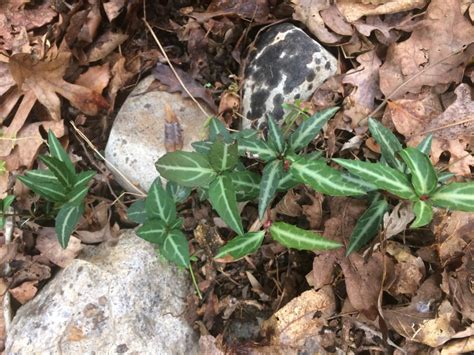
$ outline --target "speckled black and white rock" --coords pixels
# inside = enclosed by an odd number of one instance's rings
[[[249,55],[249,63],[245,70],[243,92],[243,115],[247,118],[242,125],[247,126],[256,121],[259,127],[266,118],[266,114],[271,114],[275,120],[281,120],[285,114],[281,104],[285,102],[293,102],[298,99],[307,100],[325,80],[336,73],[337,67],[337,61],[335,57],[298,27],[288,23],[284,23],[272,27],[261,35],[254,48]]]

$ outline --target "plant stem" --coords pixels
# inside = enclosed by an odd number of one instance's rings
[[[204,299],[203,298],[198,286],[197,283],[192,267],[190,262],[188,267],[191,275],[191,276],[193,283],[194,286],[197,294],[200,300]]]

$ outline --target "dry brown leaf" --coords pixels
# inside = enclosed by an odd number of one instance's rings
[[[312,205],[302,205],[302,211],[309,223],[310,229],[317,230],[321,226],[323,214],[323,207],[324,195],[315,191],[314,193],[308,193],[307,195],[312,201]]]
[[[102,96],[87,88],[66,82],[63,77],[68,66],[71,53],[61,52],[56,55],[52,53],[48,59],[39,60],[35,60],[31,55],[22,53],[11,56],[9,64],[12,76],[19,87],[24,91],[32,91],[35,95],[39,102],[45,106],[55,120],[60,120],[60,102],[58,94],[69,100],[72,105],[88,115],[96,115],[100,109],[108,108],[108,104]]]
[[[111,0],[107,2],[103,2],[103,7],[109,22],[111,22],[120,15],[125,5],[125,0]]]
[[[395,242],[389,241],[386,246],[386,252],[395,259],[394,270],[394,280],[390,285],[388,291],[393,295],[406,295],[411,296],[415,294],[425,276],[426,272],[425,266],[422,259],[411,254],[410,249],[405,246]]]
[[[474,27],[460,12],[459,0],[433,0],[428,7],[424,20],[419,23],[417,28],[408,40],[393,44],[389,48],[386,61],[380,69],[380,88],[387,98],[390,94],[392,99],[401,98],[406,92],[419,93],[423,86],[434,86],[461,82],[466,62],[474,51],[474,46],[469,46],[474,40]],[[461,53],[454,55],[454,54],[462,49],[466,49]],[[403,82],[402,87],[392,94]],[[426,70],[420,74],[421,70]],[[434,64],[443,61],[439,64]]]
[[[442,114],[440,101],[433,95],[423,95],[421,100],[400,100],[389,103],[388,111],[397,130],[406,137],[408,146],[416,146],[428,132],[433,134],[433,140],[431,154],[431,158],[434,164],[438,163],[441,154],[446,151],[450,152],[449,171],[461,175],[471,175],[470,166],[474,166],[474,157],[466,150],[474,133],[474,102],[471,98],[470,87],[465,84],[461,84],[455,89],[456,99]]]
[[[209,91],[202,86],[187,73],[178,68],[174,68],[188,90],[195,98],[203,100],[215,113],[217,108]],[[167,91],[172,93],[179,92],[185,97],[189,97],[186,92],[176,78],[176,77],[168,66],[160,63],[158,63],[153,70],[154,77],[161,83],[167,86]]]
[[[6,50],[10,50],[18,30],[19,29],[23,28],[29,31],[43,26],[51,22],[57,14],[52,5],[52,1],[48,0],[27,8],[25,8],[25,2],[19,1],[0,1],[0,47]]]
[[[358,56],[357,60],[360,64],[360,66],[347,72],[343,79],[343,84],[350,84],[354,87],[351,93],[346,99],[344,103],[344,115],[352,120],[352,127],[354,128],[358,126],[359,122],[367,116],[375,107],[375,99],[381,97],[382,95],[379,88],[379,69],[381,62],[374,51],[371,51]]]
[[[110,82],[111,75],[109,66],[109,62],[102,65],[94,66],[89,67],[87,71],[81,74],[74,84],[89,88],[100,95]]]
[[[112,109],[115,105],[115,99],[117,94],[134,75],[131,71],[130,73],[125,66],[126,61],[125,57],[121,56],[115,60],[111,70],[111,74],[112,78],[108,90],[108,96]]]
[[[15,85],[15,82],[10,73],[10,71],[7,63],[4,63],[0,62],[0,97],[4,95],[7,91]],[[3,115],[2,118],[4,117]]]
[[[70,264],[77,256],[81,252],[82,248],[81,241],[77,238],[71,235],[67,248],[63,249],[60,245],[57,239],[55,228],[45,227],[40,229],[36,243],[36,247],[41,253],[41,255],[45,257],[53,263],[63,268]]]
[[[275,212],[282,214],[287,216],[296,217],[300,216],[302,212],[302,207],[297,201],[302,197],[293,190],[295,189],[290,189],[285,195],[278,203],[275,207]]]
[[[39,281],[26,281],[19,286],[11,289],[10,288],[9,292],[20,304],[24,304],[33,298],[36,294],[38,290],[37,288],[38,282]]]
[[[115,49],[128,39],[128,35],[124,34],[108,31],[103,34],[96,40],[94,42],[91,48],[88,53],[88,62],[94,62],[103,59],[113,52]]]
[[[245,19],[251,19],[256,22],[261,22],[267,19],[269,12],[268,1],[264,0],[213,0],[204,13],[193,12],[188,15],[194,18],[200,23],[204,23],[215,17],[228,16],[238,16]]]
[[[386,240],[406,230],[408,225],[415,217],[411,207],[411,202],[406,201],[402,201],[394,207],[390,214],[386,213],[383,218],[383,227]]]
[[[326,27],[323,19],[319,12],[328,9],[331,5],[331,1],[327,0],[292,0],[290,4],[294,7],[293,19],[301,22],[307,26],[310,32],[314,35],[321,41],[325,43],[335,43],[340,41],[342,37],[339,35],[329,31]]]
[[[321,17],[328,28],[329,28],[336,33],[340,35],[347,36],[352,36],[354,31],[352,26],[348,23],[347,23],[342,15],[336,5],[331,5],[329,8],[325,9],[320,12]]]
[[[357,2],[353,0],[337,0],[337,6],[348,22],[352,23],[353,22],[364,16],[391,14],[424,7],[427,1],[425,0],[395,0],[383,1],[383,3],[377,2],[373,2],[369,3],[365,2]]]

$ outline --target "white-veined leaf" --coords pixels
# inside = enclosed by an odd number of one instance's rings
[[[378,190],[378,188],[374,185],[355,175],[348,172],[341,172],[343,179],[367,192]]]
[[[220,172],[232,169],[236,166],[239,158],[238,147],[237,143],[228,143],[224,142],[223,138],[218,137],[212,145],[210,150],[208,154],[208,158],[211,165],[216,171]]]
[[[295,161],[291,164],[290,171],[294,178],[303,183],[308,185],[317,191],[332,196],[354,196],[363,195],[367,192],[357,185],[352,183],[345,179],[343,177],[341,172],[326,165],[325,161],[321,160],[313,160],[309,161],[304,158]]]
[[[261,245],[263,241],[265,235],[265,231],[261,231],[257,232],[250,232],[236,237],[227,243],[224,247],[220,248],[218,253],[215,257],[216,259],[221,258],[227,255],[231,255],[234,260],[241,258],[252,253],[256,252]]]
[[[419,196],[428,195],[433,192],[437,185],[437,174],[428,156],[422,153],[417,148],[408,147],[399,153],[402,158],[409,168],[411,173],[411,179],[413,187]]]
[[[379,163],[374,163],[343,159],[332,159],[337,163],[348,170],[351,173],[356,175],[379,188],[405,199],[416,199],[417,197],[415,192],[412,187],[410,182],[404,174],[397,170]]]
[[[40,156],[39,158],[49,169],[56,177],[61,184],[66,187],[69,187],[73,185],[75,177],[73,173],[70,172],[65,163],[61,161],[57,158],[48,156]]]
[[[379,145],[381,150],[382,155],[386,161],[391,167],[403,172],[405,168],[403,163],[397,158],[397,153],[403,149],[401,144],[396,136],[391,131],[376,120],[370,117],[368,120],[368,126],[372,136],[376,141]]]
[[[474,212],[474,182],[467,182],[463,183],[452,183],[448,185],[441,187],[434,192],[431,197],[430,200],[435,206],[455,210],[470,212]]]
[[[49,183],[59,183],[59,181],[53,173],[49,170],[41,170],[37,169],[39,170],[34,170],[28,171],[24,174],[32,181],[33,181],[38,184]]]
[[[450,179],[455,176],[455,174],[450,172],[444,171],[439,173],[438,174],[438,182],[440,183],[444,183]]]
[[[156,163],[156,167],[161,176],[167,179],[187,187],[207,186],[216,176],[216,172],[213,170],[205,156],[195,152],[176,151],[163,155]]]
[[[413,205],[413,211],[416,217],[414,221],[410,226],[410,228],[417,228],[428,225],[431,221],[433,217],[433,210],[431,205],[425,201],[416,201]]]
[[[346,255],[358,250],[373,238],[378,232],[383,221],[383,217],[389,206],[387,202],[383,200],[378,200],[372,203],[369,207],[362,215],[357,222],[352,232],[348,246],[346,251]]]
[[[138,228],[136,232],[138,236],[147,241],[162,246],[168,234],[168,230],[164,221],[156,219],[147,219],[143,225]]]
[[[148,217],[145,208],[145,200],[136,200],[127,210],[127,215],[128,219],[136,223],[141,224],[145,223]]]
[[[45,183],[37,184],[35,180],[31,180],[28,176],[18,176],[18,179],[31,190],[47,200],[54,202],[64,202],[66,198],[66,191],[64,187],[58,182],[54,183]]]
[[[261,179],[259,175],[253,172],[249,171],[237,171],[230,174],[236,195],[237,202],[246,201],[255,199],[259,195],[260,187],[260,183]]]
[[[83,185],[87,185],[92,178],[96,175],[96,172],[94,171],[85,171],[80,173],[74,177],[74,183],[73,187],[75,187]]]
[[[274,197],[278,187],[279,182],[283,175],[283,162],[279,160],[274,160],[266,164],[263,170],[260,185],[259,201],[258,210],[259,219],[263,220],[266,210],[269,205]]]
[[[56,158],[65,163],[66,167],[67,167],[71,174],[75,175],[75,169],[73,164],[67,153],[64,149],[59,141],[54,134],[51,129],[48,132],[48,143],[51,156],[55,157]]]
[[[166,185],[166,190],[169,195],[172,196],[175,203],[181,203],[185,201],[189,196],[192,190],[192,189],[188,187],[182,186],[172,181],[168,181]]]
[[[209,141],[200,141],[192,142],[191,145],[197,153],[199,153],[203,155],[207,155],[209,152],[213,143],[212,142],[212,141],[207,140]]]
[[[228,174],[224,174],[217,177],[209,186],[209,200],[214,208],[225,223],[239,235],[243,234],[243,229],[233,184],[231,179]]]
[[[271,147],[276,151],[281,154],[285,151],[286,147],[286,143],[281,130],[279,126],[274,120],[272,117],[269,117],[267,123],[268,121],[268,136],[267,141],[270,147]]]
[[[84,209],[84,205],[72,205],[66,204],[61,207],[58,213],[55,220],[55,229],[59,243],[63,249],[67,248],[68,243],[71,235],[78,223],[83,213]]]
[[[168,234],[160,251],[161,255],[170,261],[178,265],[186,268],[189,266],[190,260],[188,244],[187,240],[184,234],[179,230],[173,228]]]
[[[293,132],[289,138],[289,145],[293,151],[298,151],[307,146],[315,137],[319,132],[324,125],[329,119],[335,115],[339,108],[335,107],[323,110],[317,113],[308,119],[302,122],[300,126]]]
[[[249,157],[260,159],[264,161],[269,161],[274,159],[277,157],[278,153],[269,147],[267,143],[260,139],[253,138],[251,139],[240,139],[238,145],[238,151],[241,156],[251,156]]]
[[[209,138],[211,141],[215,141],[219,135],[223,138],[225,142],[227,142],[231,141],[231,137],[230,134],[225,126],[218,118],[214,117],[212,117],[210,121],[208,126],[209,128]]]
[[[277,191],[286,191],[297,186],[302,183],[294,178],[292,174],[289,171],[284,173],[283,177],[280,180]],[[320,160],[322,157],[322,151],[314,151],[314,152],[301,156],[288,154],[286,157],[289,161],[294,161],[303,158],[309,161],[316,160]]]
[[[340,243],[327,239],[316,233],[306,230],[297,227],[283,222],[276,222],[271,225],[270,229],[270,233],[273,239],[286,247],[301,250],[326,250],[338,248],[342,246]]]
[[[72,188],[68,193],[66,197],[66,200],[68,204],[73,205],[77,205],[82,204],[88,192],[89,188],[87,185],[79,185],[79,186]]]
[[[248,129],[243,129],[233,134],[232,137],[236,139],[239,142],[240,139],[257,139],[258,133],[258,131],[254,129],[252,129],[246,128]]]
[[[163,220],[168,226],[173,223],[176,219],[176,208],[175,203],[171,195],[166,192],[161,185],[161,181],[159,177],[154,180],[149,190],[147,197],[145,201],[145,207],[147,214],[148,218],[154,218]]]
[[[431,133],[428,135],[418,144],[417,148],[420,152],[429,156],[431,152],[432,142],[433,136]]]

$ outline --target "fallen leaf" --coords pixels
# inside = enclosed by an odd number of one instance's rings
[[[33,298],[36,294],[38,290],[37,288],[38,282],[39,281],[27,281],[16,287],[9,290],[9,292],[19,303],[23,305],[24,304]]]
[[[81,241],[74,236],[71,236],[67,248],[63,249],[58,242],[55,230],[51,227],[44,227],[40,229],[36,242],[36,247],[44,257],[45,257],[53,263],[63,268],[70,264],[77,256],[81,252],[82,248]]]
[[[109,66],[109,62],[102,65],[94,66],[89,67],[87,71],[81,74],[75,82],[75,84],[88,88],[97,93],[101,94],[108,84],[110,80],[111,76]]]
[[[323,207],[324,195],[315,191],[314,193],[308,193],[307,195],[312,201],[312,205],[301,205],[303,214],[309,222],[310,229],[317,230],[321,226],[323,214]]]
[[[385,238],[388,239],[406,230],[408,225],[415,217],[411,207],[411,202],[406,201],[402,201],[396,205],[390,213],[386,213],[383,218],[383,226]]]
[[[71,53],[61,52],[56,55],[52,52],[50,57],[42,60],[36,60],[31,55],[22,53],[11,55],[9,64],[12,75],[18,87],[25,91],[32,91],[35,95],[39,102],[45,106],[55,120],[59,120],[61,116],[60,111],[60,100],[58,94],[69,100],[72,105],[88,115],[96,115],[100,109],[108,108],[108,104],[104,98],[95,92],[82,86],[72,84],[64,80],[63,77],[68,66]]]
[[[332,5],[325,10],[320,11],[320,15],[324,22],[326,26],[336,33],[340,35],[347,36],[352,36],[354,31],[352,26],[348,23],[347,23],[345,19],[340,12],[336,5]]]
[[[108,92],[108,97],[111,103],[109,107],[114,108],[115,104],[115,99],[117,94],[134,75],[135,74],[131,72],[125,67],[126,61],[125,57],[120,55],[114,62],[111,70],[111,74],[112,78],[109,85]]]
[[[102,3],[104,10],[109,21],[110,22],[111,22],[120,15],[125,5],[125,0],[110,0],[110,1]]]
[[[96,40],[94,42],[91,48],[88,53],[88,58],[87,56],[89,62],[95,62],[105,58],[115,50],[119,46],[128,39],[128,35],[120,33],[116,33],[111,31],[108,31],[103,34]]]
[[[295,189],[290,189],[285,195],[278,203],[275,207],[275,212],[282,214],[287,216],[296,217],[300,216],[302,212],[302,207],[297,201],[302,197],[293,190]]]
[[[10,73],[10,71],[7,63],[4,63],[0,62],[0,97],[4,95],[7,91],[15,85],[15,82]]]
[[[331,2],[328,0],[292,0],[290,4],[294,7],[293,19],[301,22],[307,26],[310,32],[314,35],[321,41],[325,43],[335,43],[340,41],[342,37],[339,35],[329,31],[326,27],[325,23],[320,14],[321,11],[326,10],[331,6]]]
[[[428,1],[424,0],[393,0],[383,1],[382,3],[374,1],[369,2],[367,1],[342,0],[338,0],[336,4],[341,13],[343,14],[347,21],[351,23],[364,16],[391,14],[424,7]]]
[[[395,242],[389,241],[386,246],[386,252],[393,257],[395,261],[394,266],[394,280],[390,285],[388,292],[395,296],[404,295],[413,296],[416,292],[425,276],[426,272],[425,266],[422,259],[411,254],[410,249],[405,246]]]
[[[353,128],[357,127],[360,121],[366,117],[375,107],[375,99],[382,97],[379,87],[379,69],[381,62],[374,50],[358,56],[357,61],[361,64],[357,68],[349,70],[345,75],[342,81],[345,84],[349,84],[354,87],[348,97],[346,97],[344,104],[344,115],[351,119]]]
[[[226,16],[238,16],[244,19],[250,19],[258,23],[264,21],[268,16],[269,12],[268,1],[264,0],[213,0],[209,5],[206,11],[202,13],[194,12],[188,15],[194,18],[199,22],[203,23],[215,17]]]
[[[218,110],[209,91],[192,78],[189,74],[177,68],[174,68],[188,90],[194,97],[202,100],[210,107],[214,113]],[[158,63],[153,70],[154,77],[163,84],[167,86],[167,91],[172,93],[179,92],[185,97],[189,97],[188,95],[176,78],[171,69],[166,65]]]
[[[474,46],[469,46],[474,40],[474,27],[460,12],[459,0],[433,0],[428,7],[423,21],[419,23],[417,28],[407,40],[399,43],[394,43],[389,47],[386,60],[380,69],[380,88],[384,95],[393,99],[400,98],[407,92],[419,93],[423,86],[432,86],[443,85],[461,82],[465,65],[474,51]],[[461,53],[455,54],[462,49]]]

